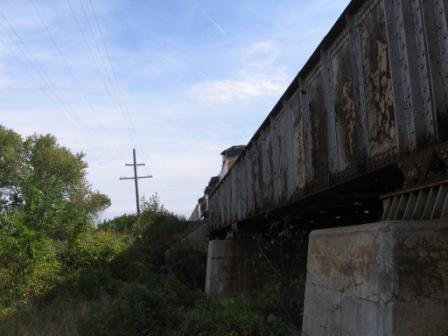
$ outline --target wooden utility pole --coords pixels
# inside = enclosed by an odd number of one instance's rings
[[[140,214],[139,193],[138,185],[138,181],[139,179],[152,178],[152,175],[142,176],[138,176],[137,169],[138,166],[145,166],[145,163],[137,163],[136,156],[136,151],[137,150],[133,149],[133,163],[131,164],[126,163],[125,166],[132,166],[134,171],[134,176],[132,177],[121,177],[118,179],[123,180],[134,180],[135,186],[136,205],[137,213],[138,217]]]

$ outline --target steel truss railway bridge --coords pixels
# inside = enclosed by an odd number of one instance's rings
[[[254,283],[247,264],[252,244],[249,239],[241,239],[245,233],[265,230],[268,220],[290,216],[296,224],[313,228],[309,242],[303,335],[446,335],[448,331],[448,31],[448,0],[353,0],[287,89],[227,173],[207,194],[209,237],[206,291],[212,296],[231,295],[250,288]]]

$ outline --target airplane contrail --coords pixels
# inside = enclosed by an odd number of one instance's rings
[[[222,26],[215,20],[201,7],[199,7],[199,8],[207,20],[223,35],[227,34],[226,33]]]

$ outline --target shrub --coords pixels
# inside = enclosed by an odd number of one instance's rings
[[[84,321],[80,329],[82,335],[128,335],[132,336],[143,335],[153,336],[166,335],[178,335],[177,331],[184,317],[184,309],[191,305],[197,298],[198,294],[190,291],[175,279],[159,275],[153,273],[151,277],[145,283],[135,282],[128,282],[123,285],[110,304],[102,307],[92,316]]]
[[[181,329],[183,335],[218,336],[227,336],[231,335],[240,336],[271,336],[290,335],[292,331],[292,325],[283,322],[281,318],[271,313],[267,314],[260,310],[255,299],[243,296],[237,298],[222,300],[205,300],[199,301],[193,309],[186,313],[184,322]]]
[[[194,248],[187,243],[182,242],[174,245],[166,254],[166,258],[165,271],[170,274],[175,275],[178,280],[186,285],[191,289],[196,290],[203,290],[205,285],[207,255],[205,251],[198,250]]]
[[[168,213],[164,214],[160,213],[154,214],[149,214],[145,216],[146,212],[144,212],[137,222],[137,233],[136,244],[142,252],[143,251],[150,256],[152,266],[154,270],[159,270],[165,263],[165,259],[166,253],[171,246],[180,241],[183,236],[183,233],[186,226],[184,222],[180,221],[176,216]]]
[[[118,234],[112,231],[94,230],[90,230],[79,235],[68,247],[65,254],[63,256],[64,262],[64,266],[67,272],[78,274],[82,272],[87,272],[93,270],[101,270],[108,268],[108,264],[121,253],[125,251],[129,246],[130,240],[130,236],[126,235]]]
[[[0,284],[0,306],[4,307],[19,302],[26,302],[29,297],[41,294],[52,288],[60,277],[60,264],[56,252],[56,242],[23,224],[22,217],[18,214],[12,215],[4,214],[0,216],[0,276],[3,280]]]
[[[111,230],[120,233],[129,234],[133,231],[134,227],[135,224],[137,220],[137,216],[135,215],[131,215],[126,214],[119,216],[112,219],[103,221],[103,223],[99,224],[98,227],[101,230]]]

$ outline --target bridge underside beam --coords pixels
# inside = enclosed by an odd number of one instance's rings
[[[348,181],[336,187],[306,196],[294,202],[275,209],[265,211],[263,215],[252,217],[237,224],[241,230],[261,232],[273,221],[281,220],[288,216],[295,225],[300,225],[308,229],[319,229],[331,227],[352,225],[376,222],[381,219],[383,207],[380,196],[392,190],[400,189],[404,182],[403,174],[397,166],[392,165],[358,178],[356,180]],[[225,226],[222,231],[222,238],[230,228]]]

